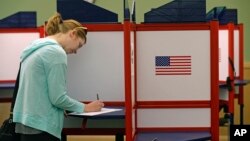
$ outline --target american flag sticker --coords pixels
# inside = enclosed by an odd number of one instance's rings
[[[155,56],[155,74],[158,75],[191,75],[192,69],[192,67],[191,56]]]

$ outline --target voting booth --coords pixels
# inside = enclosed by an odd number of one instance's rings
[[[242,125],[243,121],[243,103],[244,105],[243,99],[244,97],[243,86],[247,84],[244,79],[243,72],[243,61],[244,57],[243,52],[243,24],[235,25],[233,23],[229,23],[226,25],[222,25],[220,26],[219,37],[219,60],[220,68],[219,66],[220,78],[219,76],[220,84],[220,100],[221,104],[219,105],[227,105],[228,110],[227,112],[232,115],[230,120],[233,125],[234,113],[234,99],[238,97],[238,103],[240,106],[240,122]]]
[[[230,24],[224,26],[220,26],[219,35],[219,79],[220,83],[223,83],[227,86],[225,87],[220,88],[220,94],[219,94],[221,102],[223,103],[224,102],[229,106],[228,108],[228,112],[232,114],[234,113],[234,62],[234,26],[232,23],[228,23]]]
[[[124,37],[123,24],[114,23],[112,24],[84,24],[82,25],[88,28],[87,43],[80,49],[79,49],[76,55],[68,55],[68,74],[67,78],[68,90],[68,95],[73,98],[85,103],[93,101],[97,99],[97,94],[99,95],[99,99],[105,103],[105,107],[119,108],[124,109],[120,115],[110,115],[87,117],[74,117],[70,116],[66,118],[63,132],[67,135],[115,135],[119,134],[124,135],[124,126],[125,112],[124,114],[125,106],[125,81],[124,72]]]
[[[157,140],[162,140],[169,138],[176,140],[180,139],[185,140],[198,138],[206,140],[206,139],[219,140],[219,131],[218,124],[218,106],[219,102],[218,95],[218,82],[219,78],[218,69],[218,50],[219,24],[215,20],[209,23],[199,24],[133,24],[125,23],[126,29],[130,29],[125,35],[125,40],[131,43],[126,45],[130,48],[128,57],[132,58],[131,63],[127,68],[128,75],[135,83],[130,83],[129,90],[125,95],[126,99],[126,140],[129,141],[133,140],[138,141],[159,139]]]
[[[224,6],[219,7],[215,7],[208,12],[206,16],[206,20],[209,21],[214,20],[218,20],[220,25],[219,38],[219,62],[220,68],[219,70],[220,74],[219,78],[220,82],[220,105],[228,105],[224,111],[230,114],[230,120],[233,124],[234,106],[234,98],[238,98],[238,103],[240,106],[240,123],[243,124],[243,96],[244,98],[243,91],[243,86],[250,82],[244,80],[243,75],[243,62],[244,58],[243,51],[243,24],[238,24],[238,20],[237,9],[229,9]]]
[[[92,24],[88,25],[85,25],[88,29],[87,43],[80,49],[78,50],[77,55],[68,55],[68,94],[72,97],[79,100],[90,101],[96,100],[98,93],[100,99],[106,102],[123,103],[124,101],[124,62],[123,45],[124,41],[123,36],[123,28],[122,24]]]

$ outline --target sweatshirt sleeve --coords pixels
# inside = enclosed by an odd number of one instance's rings
[[[53,64],[55,65],[51,66],[48,72],[47,79],[48,86],[49,98],[50,99],[52,104],[57,107],[65,110],[77,112],[83,112],[84,106],[84,104],[74,99],[70,98],[67,94],[66,76],[67,68],[66,64]]]

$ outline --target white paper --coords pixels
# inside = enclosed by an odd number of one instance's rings
[[[98,112],[94,112],[80,113],[75,112],[71,113],[69,113],[69,115],[73,115],[84,116],[93,116],[102,114],[107,113],[118,111],[121,111],[123,109],[111,108],[102,108],[102,110]]]

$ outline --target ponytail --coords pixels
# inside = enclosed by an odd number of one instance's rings
[[[46,31],[47,35],[53,35],[59,33],[60,31],[61,33],[60,28],[59,26],[63,24],[63,21],[61,15],[58,13],[56,13],[56,14],[49,18],[48,22],[46,26]]]
[[[49,18],[48,22],[46,26],[46,34],[49,35],[54,35],[58,33],[66,33],[70,30],[75,30],[78,36],[86,41],[87,29],[87,28],[82,26],[82,24],[77,21],[72,19],[64,20],[63,20],[61,15],[58,13],[56,13],[56,14]]]

